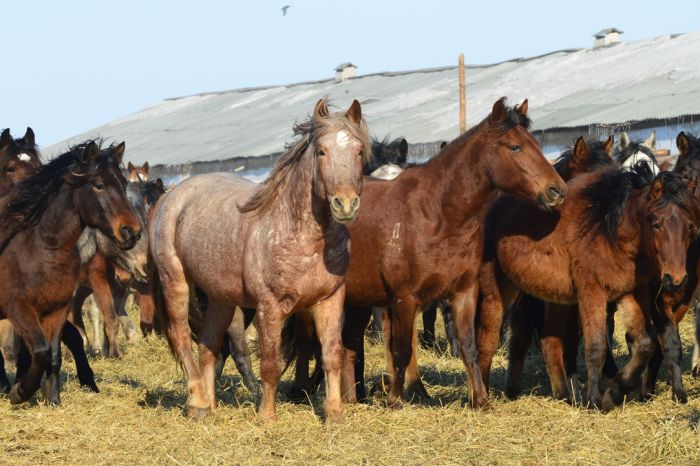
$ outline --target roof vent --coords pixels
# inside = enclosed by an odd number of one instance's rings
[[[335,69],[336,75],[335,82],[341,82],[355,77],[357,67],[353,64],[348,62],[340,65]]]
[[[604,29],[594,34],[595,41],[594,44],[594,48],[603,47],[614,45],[620,42],[620,35],[624,32],[615,28],[607,28],[609,29]]]

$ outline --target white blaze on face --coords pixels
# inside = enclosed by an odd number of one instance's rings
[[[138,176],[139,181],[143,182],[147,181],[143,173],[139,172],[138,172],[137,176]]]
[[[21,161],[25,162],[29,162],[31,161],[31,157],[29,154],[25,153],[21,153],[18,155],[18,159]]]
[[[349,144],[350,140],[349,134],[344,130],[340,130],[336,135],[336,143],[340,148],[344,148],[345,147]]]

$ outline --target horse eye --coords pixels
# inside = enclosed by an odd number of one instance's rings
[[[655,230],[661,230],[661,224],[657,222],[652,225]]]
[[[319,150],[317,153],[318,156],[324,156],[326,155],[324,151],[323,150]]]
[[[511,151],[516,153],[521,151],[521,146],[519,145],[514,145],[510,147]]]
[[[13,166],[8,166],[7,168],[6,166],[6,171],[10,173],[11,173],[15,171],[15,167]]]
[[[94,187],[97,191],[101,191],[104,190],[104,185],[101,183],[94,183]]]

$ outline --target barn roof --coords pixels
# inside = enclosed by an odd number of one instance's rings
[[[291,137],[292,123],[308,115],[318,99],[328,95],[337,108],[346,108],[355,97],[361,102],[372,133],[379,135],[403,135],[412,143],[450,140],[458,134],[458,74],[455,66],[400,72],[376,73],[341,82],[330,79],[284,85],[230,90],[168,99],[47,148],[43,151],[50,156],[66,148],[68,144],[99,136],[115,140],[127,140],[128,158],[137,163],[147,160],[152,164],[175,164],[267,155],[279,152]],[[550,130],[595,125],[623,125],[646,120],[669,120],[700,113],[700,32],[651,38],[607,48],[562,50],[535,57],[515,59],[491,65],[467,65],[468,126],[474,125],[486,116],[495,100],[507,95],[514,104],[527,97],[534,130]]]
[[[603,29],[598,32],[593,36],[596,38],[603,38],[607,35],[611,33],[617,33],[621,34],[625,32],[616,28],[606,28],[608,29]]]

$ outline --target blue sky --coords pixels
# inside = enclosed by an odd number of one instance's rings
[[[34,127],[39,145],[48,145],[130,113],[168,97],[250,86],[277,84],[331,77],[335,66],[349,60],[357,65],[359,74],[455,64],[458,52],[465,52],[467,63],[488,63],[521,56],[529,56],[562,48],[591,46],[593,32],[613,26],[624,30],[623,40],[635,40],[657,35],[698,30],[696,7],[691,1],[642,2],[589,0],[585,2],[545,1],[381,1],[261,0],[257,1],[95,0],[25,1],[4,2],[2,8],[3,25],[0,29],[0,41],[4,46],[5,65],[1,80],[0,128],[11,127],[14,134],[23,134],[26,125]],[[291,4],[286,17],[282,15],[280,8]]]

